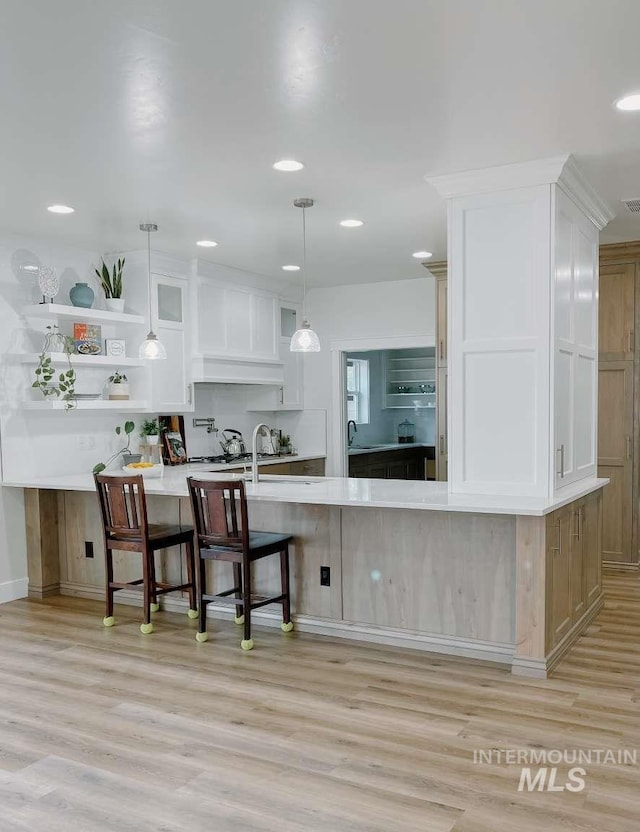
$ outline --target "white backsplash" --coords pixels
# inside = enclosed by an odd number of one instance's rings
[[[252,435],[255,425],[261,422],[286,434],[290,435],[294,446],[299,454],[326,454],[326,411],[300,411],[284,412],[268,411],[258,412],[253,409],[255,401],[263,394],[264,388],[258,385],[199,383],[195,385],[195,412],[184,416],[188,456],[218,455],[222,452],[218,439],[222,430],[228,428],[239,430],[243,435],[246,446],[250,451]],[[207,427],[193,427],[193,420],[214,417],[218,433],[207,433]]]

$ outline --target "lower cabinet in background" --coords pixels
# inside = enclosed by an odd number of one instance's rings
[[[417,448],[401,448],[390,450],[367,453],[354,454],[349,456],[349,477],[360,478],[418,480],[435,479],[435,449],[431,447],[421,447]]]
[[[325,476],[325,458],[316,458],[318,459],[298,460],[271,464],[259,465],[259,472],[263,474],[288,475],[297,476]]]

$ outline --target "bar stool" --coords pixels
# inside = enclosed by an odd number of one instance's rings
[[[144,484],[142,475],[126,476],[95,474],[94,478],[102,516],[106,565],[106,614],[103,620],[104,627],[112,627],[115,622],[113,612],[114,592],[126,588],[142,589],[143,595],[144,620],[140,627],[142,634],[154,632],[149,613],[159,611],[157,599],[159,595],[174,591],[188,590],[189,598],[188,617],[197,619],[194,546],[194,530],[189,526],[148,523]],[[154,554],[157,550],[182,545],[186,547],[187,582],[178,586],[156,581],[155,573]],[[142,579],[124,583],[113,581],[113,550],[142,553]]]
[[[289,543],[292,538],[289,534],[258,531],[250,531],[248,524],[245,485],[243,481],[223,481],[201,480],[189,476],[188,482],[197,537],[199,631],[195,634],[198,642],[205,642],[208,637],[206,629],[206,607],[212,600],[236,606],[235,623],[244,625],[244,636],[240,644],[244,651],[251,650],[254,645],[251,633],[251,611],[271,603],[281,603],[283,613],[282,632],[290,632],[293,628],[290,611]],[[280,554],[281,594],[271,597],[252,595],[252,563],[271,554]],[[234,587],[211,596],[205,592],[205,564],[207,560],[232,562],[233,566]]]

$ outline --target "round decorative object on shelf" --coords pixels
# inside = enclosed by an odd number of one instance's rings
[[[90,286],[86,283],[78,282],[72,288],[69,293],[70,299],[73,306],[85,308],[91,308],[94,300],[94,293]]]
[[[58,293],[60,286],[59,278],[53,268],[45,267],[40,267],[38,275],[38,281],[40,290],[43,296],[43,303],[50,303]]]
[[[124,312],[124,306],[125,302],[124,298],[105,298],[105,306],[107,310],[113,312],[120,313]]]

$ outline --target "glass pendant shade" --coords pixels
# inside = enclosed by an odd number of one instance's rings
[[[319,352],[321,348],[319,339],[316,333],[311,328],[309,321],[305,319],[301,328],[296,331],[291,338],[290,347],[290,352]]]
[[[162,343],[151,330],[140,346],[139,351],[139,358],[142,359],[151,360],[166,359],[166,349]]]

